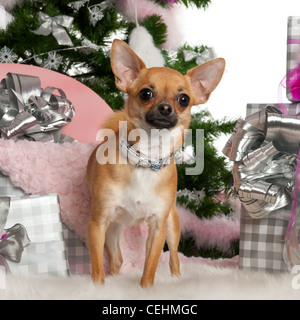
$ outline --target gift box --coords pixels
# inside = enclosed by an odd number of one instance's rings
[[[241,206],[240,231],[239,254],[239,266],[241,269],[262,270],[268,272],[275,272],[286,271],[289,269],[287,264],[284,259],[285,239],[290,213],[291,207],[287,208],[284,210],[275,210],[272,215],[267,218],[263,218],[258,220],[250,218],[245,208]]]
[[[63,232],[64,238],[67,254],[70,271],[71,274],[91,274],[91,269],[89,251],[85,244],[81,241],[74,231],[69,229],[64,223],[63,226]]]
[[[300,118],[296,122],[293,116],[300,112],[300,104],[284,104],[290,115],[283,115],[278,104],[247,104],[247,116],[245,120],[239,119],[234,132],[223,150],[224,154],[234,161],[233,171],[234,185],[242,204],[240,226],[240,240],[239,267],[243,269],[262,270],[269,272],[289,271],[291,264],[286,249],[286,239],[291,213],[297,156],[299,148],[300,132],[297,128]],[[299,216],[296,221],[296,228],[300,227]],[[299,138],[295,139],[292,134],[298,134]]]
[[[6,259],[7,266],[12,274],[17,274],[34,276],[41,275],[65,276],[69,275],[69,270],[64,241],[63,234],[59,203],[57,194],[47,194],[43,195],[37,195],[5,197],[0,196],[2,224],[0,247],[0,255]]]
[[[286,88],[287,98],[292,102],[300,102],[300,16],[296,17],[292,16],[288,18],[288,23],[287,46],[287,69],[286,84]]]
[[[14,185],[9,177],[5,175],[0,171],[0,196],[24,196],[25,194],[23,190],[21,188],[17,187]]]
[[[90,262],[89,251],[85,244],[81,241],[74,231],[69,229],[63,222],[62,224],[62,228],[64,244],[66,252],[70,274],[90,274]],[[14,186],[9,177],[0,172],[0,196],[25,196],[24,192],[21,188]]]

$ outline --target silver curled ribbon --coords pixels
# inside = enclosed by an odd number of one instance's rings
[[[71,102],[67,98],[63,90],[58,88],[50,87],[43,89],[41,87],[40,78],[33,76],[8,73],[5,79],[2,80],[0,91],[0,127],[1,137],[8,139],[25,138],[30,140],[46,142],[47,141],[59,142],[61,143],[72,139],[61,135],[61,127],[70,122],[75,114],[75,110]],[[59,95],[52,94],[56,89],[59,93]]]
[[[290,269],[296,265],[300,265],[300,251],[296,221],[296,216],[298,211],[297,206],[299,197],[300,183],[300,154],[299,150],[300,136],[300,117],[283,114],[280,110],[273,106],[269,106],[256,113],[238,121],[234,131],[224,148],[223,152],[230,160],[234,161],[233,172],[234,187],[237,192],[241,202],[251,217],[257,219],[266,217],[275,210],[291,205],[291,212],[285,240],[285,245],[283,255],[285,261]]]
[[[233,133],[222,152],[232,161],[234,161],[233,172],[234,187],[242,203],[250,216],[255,219],[259,219],[267,216],[275,210],[282,208],[291,203],[293,190],[295,181],[295,174],[300,137],[300,119],[292,116],[283,115],[281,111],[275,107],[268,107],[244,119],[238,121]]]
[[[184,61],[190,61],[194,59],[196,59],[197,66],[198,65],[202,64],[208,61],[216,58],[217,56],[215,51],[214,48],[211,47],[206,49],[201,53],[198,53],[194,51],[188,50],[183,50]]]
[[[24,248],[28,246],[31,242],[28,236],[27,232],[25,228],[22,224],[16,224],[10,228],[4,229],[9,212],[10,204],[10,197],[0,197],[0,254],[1,262],[9,273],[10,272],[6,259],[13,262],[20,263],[21,259]]]
[[[55,17],[51,17],[45,13],[39,12],[39,14],[38,18],[41,25],[37,30],[31,31],[34,33],[38,35],[48,36],[51,32],[59,44],[60,45],[73,46],[73,44],[68,34],[64,28],[65,28],[69,29],[71,26],[73,22],[74,18],[64,15],[57,16]]]

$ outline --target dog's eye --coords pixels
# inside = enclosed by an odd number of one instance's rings
[[[144,89],[142,89],[139,94],[140,99],[143,101],[148,101],[153,97],[153,93],[150,89],[146,88]]]
[[[190,99],[186,94],[182,94],[177,98],[179,99],[177,99],[180,106],[183,107],[187,107],[189,105]]]

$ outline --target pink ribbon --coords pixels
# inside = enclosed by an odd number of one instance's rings
[[[288,39],[287,42],[288,45],[293,44],[300,44],[300,39]]]
[[[291,93],[292,94],[292,98],[296,103],[296,101],[300,101],[300,62],[297,67],[289,71],[285,77],[284,77],[279,86],[278,93],[278,98],[280,109],[281,109],[283,113],[288,115],[288,113],[283,103],[282,102],[281,87],[287,88]]]
[[[293,69],[289,72],[288,73],[286,77],[287,88],[290,92],[294,101],[299,101],[300,99],[300,63],[299,63],[296,68]]]
[[[287,74],[286,79],[287,88],[290,92],[292,96],[293,101],[299,101],[300,99],[300,63],[298,63],[297,67],[292,70]],[[287,40],[287,44],[290,45],[295,44],[300,45],[300,37],[299,39],[293,38],[291,38]]]

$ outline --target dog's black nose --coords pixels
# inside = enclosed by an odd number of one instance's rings
[[[171,114],[173,110],[172,106],[168,104],[160,104],[158,107],[158,109],[161,115],[167,116]]]

